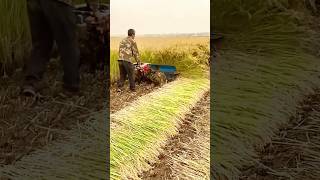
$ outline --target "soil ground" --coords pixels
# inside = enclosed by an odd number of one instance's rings
[[[206,93],[204,97],[199,101],[189,114],[187,114],[180,128],[179,129],[179,133],[168,140],[166,144],[163,148],[163,152],[159,156],[157,162],[151,165],[152,169],[149,170],[140,175],[141,178],[147,180],[156,180],[175,179],[179,178],[179,170],[176,169],[177,159],[184,157],[181,159],[191,160],[191,161],[196,159],[195,157],[199,153],[199,146],[190,145],[197,139],[201,133],[201,132],[205,132],[209,138],[209,134],[210,108],[210,94]],[[177,162],[179,163],[183,164],[185,162]],[[208,138],[208,146],[210,144]],[[198,126],[194,126],[195,123]],[[209,157],[209,154],[206,155]],[[209,162],[208,167],[209,169]]]
[[[303,101],[297,109],[297,113],[291,118],[289,123],[280,129],[280,131],[277,136],[273,138],[272,142],[266,145],[263,150],[258,151],[259,158],[256,166],[246,167],[243,168],[243,172],[241,180],[251,180],[255,179],[264,180],[275,180],[296,179],[298,180],[303,179],[307,180],[315,179],[319,179],[320,171],[320,137],[319,133],[320,127],[320,90],[316,90],[316,93],[305,97]]]
[[[253,180],[257,179],[262,180],[281,180],[294,179],[298,180],[302,179],[307,180],[319,179],[320,175],[320,134],[319,136],[320,128],[320,89],[316,89],[314,94],[306,96],[297,108],[295,115],[290,118],[289,123],[280,128],[278,134],[273,138],[271,142],[265,145],[263,149],[257,149],[258,158],[255,166],[242,167],[242,174],[239,180]],[[315,17],[308,22],[311,28],[316,32],[320,32],[319,17],[319,13]],[[319,57],[320,54],[318,45],[315,45],[314,52],[309,52],[312,54]]]
[[[81,95],[72,97],[66,97],[60,94],[62,87],[61,79],[62,75],[62,67],[53,61],[49,66],[46,74],[42,82],[42,98],[35,98],[25,97],[20,95],[20,88],[22,77],[22,72],[18,71],[10,78],[0,79],[0,166],[3,165],[13,164],[27,154],[34,150],[42,147],[59,138],[64,138],[57,133],[58,130],[68,130],[87,119],[90,114],[102,110],[105,106],[108,99],[107,88],[107,76],[99,72],[95,75],[89,74],[81,71]]]
[[[60,94],[62,91],[62,76],[61,67],[55,60],[49,64],[46,75],[41,83],[41,98],[35,98],[25,97],[20,95],[20,87],[23,77],[22,71],[18,71],[10,78],[0,79],[0,166],[3,165],[13,164],[24,156],[35,150],[44,146],[51,142],[63,137],[56,131],[65,130],[69,130],[86,120],[90,115],[107,107],[106,104],[108,100],[107,85],[107,76],[100,71],[95,75],[85,72],[82,68],[81,85],[81,95],[69,98]],[[132,92],[126,87],[122,92],[118,92],[115,84],[110,87],[110,103],[110,114],[121,109],[139,97],[152,91],[156,88],[151,84],[142,83],[137,85],[136,92]]]
[[[117,88],[118,90],[116,83],[115,83],[111,85],[110,90],[110,113],[113,113],[125,107],[132,102],[138,98],[153,91],[158,88],[160,87],[158,86],[155,87],[153,84],[144,83],[138,84],[136,84],[136,90],[135,92],[131,92],[129,89],[129,86],[127,82],[124,87],[124,88],[121,92],[117,92]]]

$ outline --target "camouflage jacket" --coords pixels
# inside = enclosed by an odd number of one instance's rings
[[[71,6],[75,5],[73,4],[74,0],[56,0],[62,2]],[[88,3],[91,5],[95,5],[95,7],[98,3],[99,5],[99,0],[88,0]]]
[[[128,61],[132,63],[133,63],[133,59],[138,62],[139,60],[139,52],[137,46],[137,44],[134,39],[128,36],[129,37],[124,38],[120,43],[119,48],[119,60],[123,60]]]

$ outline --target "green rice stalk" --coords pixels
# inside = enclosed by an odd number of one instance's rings
[[[196,102],[209,87],[208,79],[200,79],[196,80],[184,79],[180,79],[147,96],[141,98],[124,109],[112,115],[111,150],[111,175],[112,179],[117,179],[121,176],[132,176],[148,166],[146,160],[152,160],[156,158],[159,153],[161,146],[169,136],[177,132],[178,123],[183,116]],[[61,178],[66,179],[105,179],[108,173],[107,154],[107,147],[108,143],[106,142],[108,117],[106,112],[102,112],[96,114],[86,123],[70,131],[61,132],[65,139],[54,143],[42,149],[37,150],[29,155],[25,156],[14,165],[4,166],[0,167],[0,176],[15,179],[57,179]]]
[[[23,61],[22,61],[28,53],[30,49],[30,37],[29,32],[28,19],[26,9],[26,1],[16,1],[4,0],[0,2],[0,11],[3,13],[0,17],[0,68],[0,72],[4,74],[1,75],[6,75],[7,72],[11,72],[13,69],[18,67],[18,65],[22,65]]]
[[[172,171],[172,175],[174,179],[196,179],[209,180],[210,178],[210,120],[209,122],[210,114],[210,107],[208,103],[208,108],[205,104],[202,108],[201,114],[195,114],[192,121],[195,121],[190,125],[193,130],[194,128],[195,135],[186,142],[179,141],[177,146],[184,150],[176,154],[175,152],[172,154],[166,154],[169,160],[168,167],[170,164],[170,168]]]
[[[256,0],[240,1],[219,0],[213,4],[214,20],[213,26],[216,31],[225,33],[226,39],[220,56],[214,64],[211,74],[213,86],[212,93],[214,101],[211,107],[213,118],[211,125],[211,154],[213,161],[212,175],[216,179],[224,177],[231,179],[238,179],[244,165],[255,165],[257,155],[255,149],[261,147],[271,139],[281,125],[287,123],[288,118],[294,113],[297,104],[305,94],[311,93],[313,88],[320,85],[318,78],[320,64],[314,52],[319,46],[319,37],[309,28],[310,17],[303,11],[297,11],[289,8],[293,1],[262,1]]]
[[[21,179],[25,180],[40,179],[68,179],[72,180],[81,179],[105,179],[108,175],[108,167],[107,144],[106,140],[108,129],[107,123],[109,122],[108,116],[108,112],[105,111],[99,112],[91,117],[85,124],[79,125],[70,131],[61,131],[61,133],[65,138],[41,149],[39,149],[24,157],[13,165],[4,166],[0,167],[0,177],[7,177],[13,179]]]
[[[147,162],[154,161],[158,156],[161,150],[161,146],[164,145],[167,139],[178,132],[179,123],[186,113],[188,113],[209,87],[208,79],[187,79],[183,78],[169,84],[164,87],[141,98],[125,108],[111,115],[111,157],[110,161],[111,173],[111,179],[122,179],[133,178],[138,179],[138,174],[150,168],[150,166]]]

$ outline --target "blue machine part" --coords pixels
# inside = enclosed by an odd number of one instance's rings
[[[176,72],[176,68],[175,66],[165,65],[154,64],[150,64],[151,69],[153,70],[157,70],[161,72],[168,73],[174,73]]]
[[[169,81],[173,81],[176,77],[178,75],[177,70],[175,66],[165,65],[153,64],[149,64],[150,68],[155,71],[159,71],[164,73],[166,77],[167,80]]]

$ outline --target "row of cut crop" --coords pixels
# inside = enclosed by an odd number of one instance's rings
[[[132,104],[117,112],[111,115],[111,157],[110,161],[111,167],[111,179],[124,179],[129,177],[134,178],[138,178],[137,175],[150,167],[147,161],[151,162],[157,159],[162,146],[170,136],[176,134],[181,120],[202,97],[209,88],[209,80],[205,78],[191,79],[182,78],[165,86],[162,88],[140,98]]]
[[[211,123],[212,137],[211,154],[213,154],[212,173],[216,179],[226,177],[230,179],[238,179],[241,168],[245,165],[255,165],[256,160],[255,147],[263,146],[273,135],[281,125],[287,123],[287,119],[294,113],[298,101],[307,93],[320,84],[318,77],[320,64],[314,53],[319,45],[319,38],[308,25],[312,19],[305,8],[302,12],[291,8],[293,1],[262,1],[258,0],[242,1],[227,1],[218,1],[211,6],[215,13],[213,26],[216,31],[225,33],[224,47],[220,52],[220,56],[211,73],[213,88],[211,92],[214,100],[211,107],[214,123]]]

